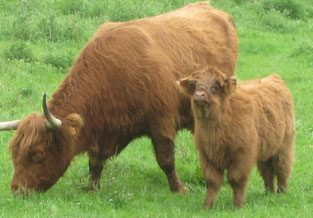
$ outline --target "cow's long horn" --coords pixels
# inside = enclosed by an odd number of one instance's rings
[[[47,123],[47,127],[50,128],[57,128],[61,127],[62,123],[61,120],[58,119],[53,116],[50,112],[47,106],[46,101],[46,93],[44,93],[43,98],[43,108],[44,114],[48,122]]]
[[[13,120],[15,121],[0,122],[0,131],[7,130],[16,130],[18,126],[18,125],[20,122],[20,120]]]

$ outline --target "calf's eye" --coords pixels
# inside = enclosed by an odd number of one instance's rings
[[[218,91],[218,87],[217,86],[213,86],[211,89],[212,92],[215,93]]]

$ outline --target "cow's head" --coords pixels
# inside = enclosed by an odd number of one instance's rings
[[[182,79],[178,82],[180,91],[186,96],[191,99],[193,110],[195,114],[199,119],[206,118],[210,118],[211,115],[215,116],[223,110],[223,105],[228,96],[230,96],[234,91],[236,87],[236,79],[232,77],[227,77],[224,73],[220,72],[217,68],[213,67],[209,67],[202,70],[195,71],[188,77]]]
[[[37,115],[33,113],[28,116],[19,122],[15,120],[16,128],[14,128],[14,123],[10,125],[8,129],[17,129],[15,135],[11,141],[10,145],[10,149],[12,152],[13,162],[15,170],[13,178],[11,182],[11,189],[13,193],[20,192],[26,194],[32,191],[45,191],[55,184],[59,178],[63,175],[73,157],[73,149],[79,133],[83,125],[83,119],[77,114],[71,114],[61,120],[54,117],[49,111],[46,104],[46,98],[44,94],[43,101],[43,105],[44,115]],[[4,130],[5,128],[0,123],[0,129]],[[5,124],[8,125],[9,121]]]

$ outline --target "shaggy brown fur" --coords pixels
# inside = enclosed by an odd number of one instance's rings
[[[176,80],[186,76],[191,72],[210,64],[220,68],[228,75],[233,75],[236,64],[238,41],[232,18],[224,12],[214,9],[206,2],[189,5],[176,11],[152,18],[146,18],[128,22],[112,23],[105,23],[85,47],[75,62],[70,72],[56,91],[49,102],[49,110],[66,125],[58,130],[46,129],[44,116],[30,115],[20,124],[11,144],[15,169],[14,177],[11,184],[14,191],[19,187],[32,189],[36,191],[45,190],[54,184],[63,174],[75,155],[86,151],[90,159],[89,164],[91,177],[89,187],[98,187],[103,164],[107,158],[120,152],[132,140],[143,135],[148,135],[152,140],[157,160],[161,168],[166,174],[171,190],[175,192],[184,192],[185,188],[177,176],[174,164],[174,142],[176,131],[184,127],[193,128],[193,119],[190,107],[190,101],[186,98],[181,96],[175,84]],[[37,160],[37,156],[44,157]]]
[[[190,76],[180,81],[181,91],[191,99],[193,112],[195,117],[195,143],[199,153],[201,169],[207,185],[207,192],[203,208],[212,208],[218,190],[222,183],[224,170],[228,171],[227,179],[233,189],[234,197],[234,206],[238,208],[243,207],[247,183],[253,167],[256,163],[263,179],[266,189],[274,192],[274,177],[277,176],[278,186],[277,192],[284,192],[287,187],[287,181],[291,172],[293,163],[294,114],[291,94],[278,75],[272,75],[263,79],[246,82],[236,88],[236,80],[227,76],[215,68],[209,68],[195,72]]]

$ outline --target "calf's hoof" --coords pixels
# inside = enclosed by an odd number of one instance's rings
[[[286,188],[277,188],[277,193],[280,194],[284,194],[286,192]]]
[[[211,210],[213,206],[213,204],[208,203],[204,203],[203,205],[203,209],[206,210]]]
[[[241,203],[236,203],[238,204],[234,204],[234,209],[239,209],[243,208],[243,205],[245,204]]]

